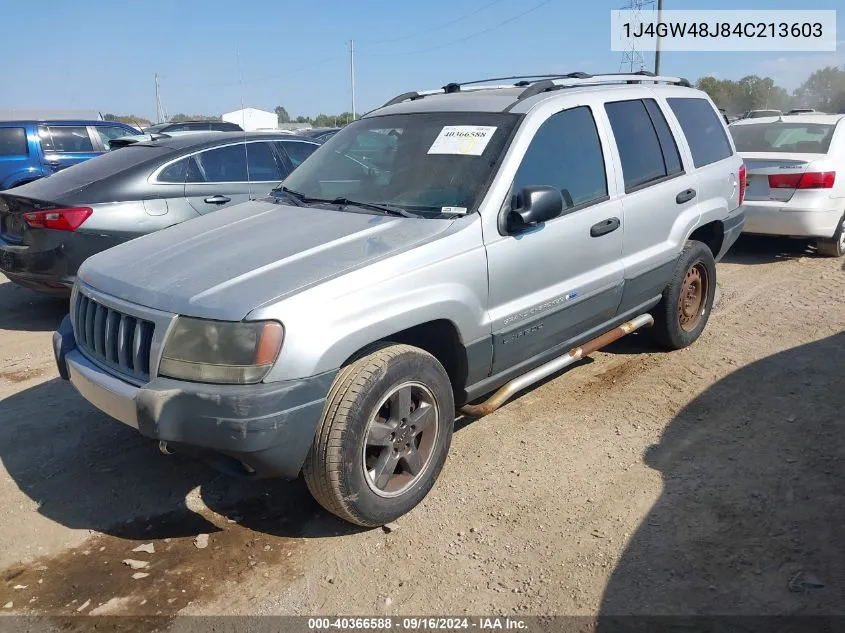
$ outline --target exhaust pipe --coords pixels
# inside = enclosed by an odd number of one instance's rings
[[[167,456],[171,455],[175,453],[175,451],[171,450],[166,441],[159,441],[159,449],[160,453]]]
[[[531,385],[576,362],[615,341],[643,327],[653,325],[654,319],[649,313],[637,317],[598,337],[512,380],[504,385],[489,398],[480,404],[474,405],[466,405],[460,409],[461,413],[474,418],[478,418],[488,415],[496,410],[517,393]]]

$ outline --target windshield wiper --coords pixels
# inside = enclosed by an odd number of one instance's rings
[[[272,190],[275,191],[281,191],[296,201],[301,204],[321,203],[324,204],[334,204],[341,207],[348,206],[354,206],[366,209],[377,211],[383,214],[409,218],[420,218],[418,214],[399,208],[367,202],[356,201],[343,197],[332,198],[334,199],[310,197],[300,192],[294,191],[284,186]]]
[[[373,203],[356,201],[343,197],[339,197],[332,200],[322,200],[319,202],[327,202],[341,206],[355,206],[380,212],[387,215],[391,215],[408,218],[419,218],[419,215],[400,208],[386,206]]]
[[[304,194],[289,189],[286,187],[282,186],[273,189],[271,193],[281,192],[287,195],[287,197],[294,201],[296,205],[300,206],[305,202],[306,198]]]

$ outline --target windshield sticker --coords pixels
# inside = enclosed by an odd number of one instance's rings
[[[472,126],[460,125],[458,126],[445,126],[441,131],[429,149],[427,154],[471,155],[480,156],[484,151],[497,128],[493,126]]]
[[[467,208],[463,207],[445,206],[441,208],[441,213],[448,214],[458,214],[465,215],[467,212]]]

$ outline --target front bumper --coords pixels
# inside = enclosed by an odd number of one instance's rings
[[[76,347],[69,316],[53,335],[54,352],[60,376],[70,381],[85,399],[110,416],[136,429],[144,436],[164,442],[206,459],[227,472],[238,472],[239,463],[248,465],[256,476],[296,477],[302,467],[318,426],[326,396],[337,372],[333,371],[300,380],[251,385],[213,385],[159,378],[139,387],[122,380],[93,362]]]
[[[843,215],[843,208],[799,209],[787,206],[783,203],[762,201],[745,202],[746,220],[745,233],[794,237],[811,237],[828,238],[832,237]]]

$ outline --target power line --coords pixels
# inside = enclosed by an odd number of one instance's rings
[[[375,41],[370,43],[370,45],[376,45],[386,43],[392,43],[402,41],[406,41],[417,37],[448,28],[453,25],[477,14],[493,6],[502,2],[504,0],[492,0],[477,9],[449,21],[438,26],[433,27],[407,35],[395,38],[389,38]]]
[[[415,55],[442,49],[468,40],[490,32],[515,21],[529,14],[538,10],[544,6],[550,4],[553,0],[545,0],[522,12],[496,24],[458,39],[436,46],[418,50],[398,53],[370,54],[371,56],[384,57]]]

